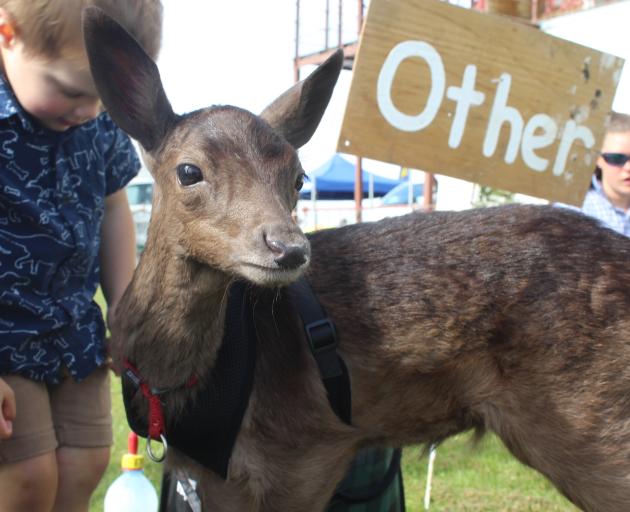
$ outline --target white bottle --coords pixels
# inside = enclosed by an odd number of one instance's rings
[[[128,453],[123,455],[121,465],[123,472],[109,487],[106,493],[104,503],[104,512],[158,512],[158,499],[156,491],[152,484],[143,472],[143,456],[137,454],[138,436],[131,431],[128,437]]]

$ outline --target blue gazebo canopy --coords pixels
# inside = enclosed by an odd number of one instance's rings
[[[355,165],[336,153],[332,158],[316,170],[307,173],[309,180],[305,182],[304,186],[300,193],[300,198],[306,199],[311,197],[311,189],[315,184],[317,193],[317,199],[354,199]],[[379,197],[384,195],[402,181],[400,180],[389,179],[376,174],[372,174],[374,191],[374,196]],[[363,188],[363,196],[368,198],[370,178],[370,174],[364,170],[362,174]]]

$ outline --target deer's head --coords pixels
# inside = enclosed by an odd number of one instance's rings
[[[93,78],[104,105],[115,122],[142,146],[146,163],[156,182],[148,246],[159,244],[169,247],[172,256],[192,259],[231,275],[238,275],[260,285],[280,285],[296,279],[308,265],[310,254],[308,240],[290,217],[305,175],[295,151],[310,139],[319,123],[330,98],[341,68],[343,53],[338,51],[308,77],[291,88],[273,102],[258,116],[239,108],[226,106],[206,108],[184,115],[174,113],[163,89],[157,66],[134,39],[117,23],[96,7],[84,10],[84,35]]]

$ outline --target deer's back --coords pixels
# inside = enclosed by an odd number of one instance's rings
[[[390,379],[397,379],[397,389],[408,389],[418,395],[429,396],[464,415],[489,403],[510,402],[511,396],[497,394],[499,390],[514,390],[504,385],[513,378],[531,395],[520,399],[536,404],[544,386],[563,394],[573,381],[587,382],[595,396],[605,374],[617,383],[606,386],[602,407],[616,394],[626,396],[630,383],[630,323],[626,320],[630,306],[630,241],[578,213],[559,208],[535,206],[510,206],[462,212],[417,213],[384,221],[316,233],[311,237],[312,263],[309,275],[320,299],[336,322],[341,346],[355,364],[356,376],[376,394],[380,388],[385,401],[393,398],[386,390]],[[473,426],[474,419],[461,417],[458,424],[445,427],[453,430]],[[431,406],[421,402],[422,411],[411,420],[416,423]],[[569,393],[565,401],[585,399]],[[554,380],[566,382],[567,386],[554,388]],[[455,416],[445,409],[435,413]]]
[[[555,207],[514,205],[461,212],[416,213],[375,223],[360,224],[316,233],[311,236],[312,262],[309,275],[322,301],[341,313],[345,305],[371,319],[384,316],[390,329],[405,316],[441,318],[445,321],[480,315],[486,316],[499,308],[504,315],[517,304],[531,307],[532,311],[555,304],[557,310],[568,310],[610,321],[627,312],[630,301],[630,240],[598,225],[596,221],[572,211]]]

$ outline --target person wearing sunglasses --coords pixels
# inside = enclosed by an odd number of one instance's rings
[[[597,162],[591,186],[586,196],[581,209],[583,213],[598,219],[606,226],[626,236],[630,236],[630,115],[613,112],[610,117],[602,146]]]

